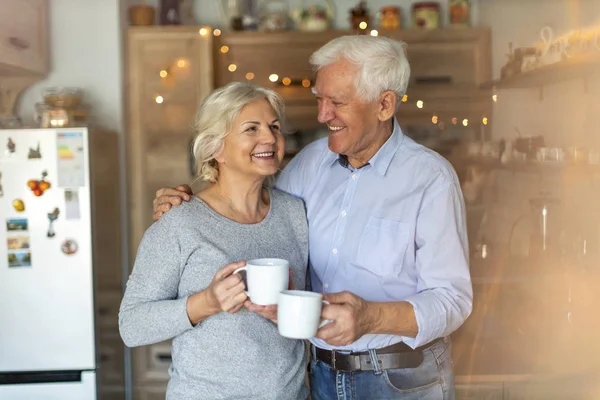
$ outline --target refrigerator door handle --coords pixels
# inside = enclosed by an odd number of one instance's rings
[[[82,382],[82,370],[77,370],[75,371],[39,371],[17,372],[0,372],[0,385],[28,384],[39,383],[75,382]]]

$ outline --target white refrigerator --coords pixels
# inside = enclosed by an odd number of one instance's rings
[[[60,129],[0,130],[0,284],[0,400],[44,399],[49,400],[81,400],[96,399],[96,351],[92,251],[92,229],[88,130],[84,128]]]

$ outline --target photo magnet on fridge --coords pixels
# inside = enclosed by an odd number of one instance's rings
[[[14,209],[18,212],[24,212],[25,210],[25,203],[20,199],[14,199],[12,203]]]
[[[10,218],[6,220],[6,228],[8,232],[28,231],[28,222],[27,218]]]
[[[43,171],[41,180],[30,179],[27,183],[27,186],[32,190],[33,194],[37,197],[42,196],[46,190],[48,190],[51,186],[50,181],[49,183],[46,179],[47,175],[48,175],[46,171]]]
[[[49,225],[47,235],[47,237],[51,238],[55,236],[55,232],[53,226],[53,222],[57,219],[60,213],[59,209],[55,208],[51,213],[48,213]]]
[[[8,250],[28,250],[30,247],[30,239],[29,235],[19,234],[15,236],[11,236],[7,237],[7,246]]]
[[[31,254],[29,250],[19,251],[12,252],[8,254],[8,265],[10,268],[25,267],[31,267]]]
[[[32,148],[32,147],[29,148],[28,159],[41,159],[42,155],[41,157],[40,144],[38,140],[37,146],[36,148]]]

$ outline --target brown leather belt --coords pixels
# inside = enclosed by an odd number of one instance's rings
[[[423,351],[442,339],[438,339],[421,347],[414,349],[402,342],[380,349],[375,349],[380,370],[406,368],[416,368],[422,363],[424,358]],[[348,372],[357,371],[372,371],[374,368],[368,351],[360,352],[354,352],[346,354],[338,351],[326,350],[315,347],[316,358],[321,361],[327,364],[336,370]]]

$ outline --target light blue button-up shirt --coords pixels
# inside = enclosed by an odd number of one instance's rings
[[[395,120],[393,134],[364,167],[355,170],[342,158],[328,149],[327,138],[315,141],[303,149],[281,173],[276,183],[276,187],[305,200],[309,225],[309,266],[313,292],[329,293],[349,291],[371,302],[408,301],[413,305],[419,330],[416,338],[384,334],[366,334],[350,345],[335,349],[358,351],[385,347],[401,341],[414,348],[450,334],[464,322],[472,310],[472,289],[468,261],[468,245],[464,201],[456,173],[447,160],[404,135]],[[334,348],[322,340],[313,337],[312,344],[323,349]]]

